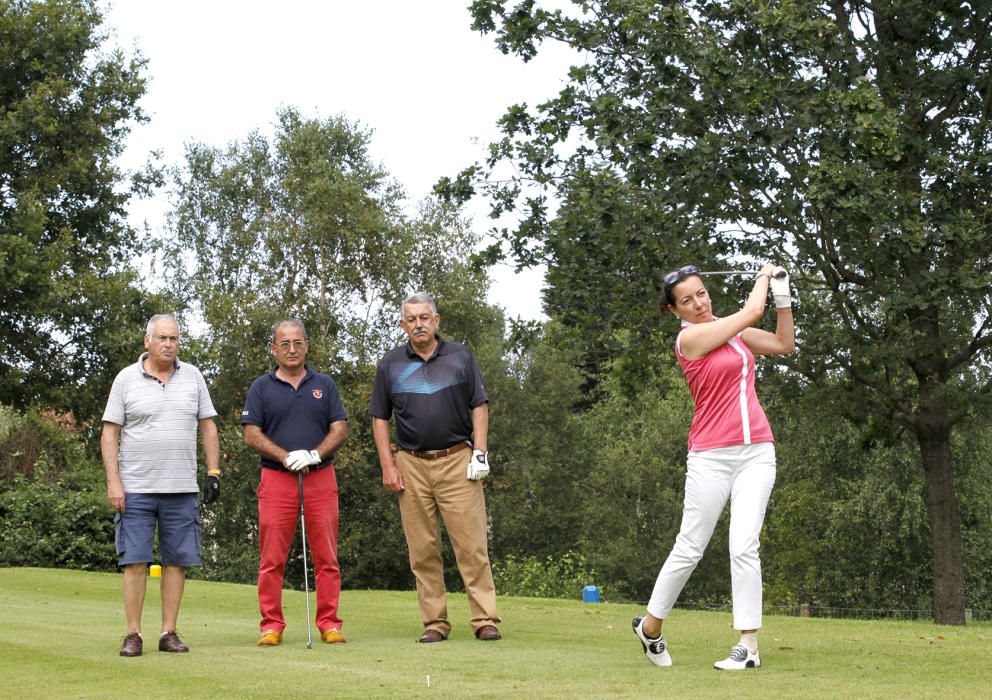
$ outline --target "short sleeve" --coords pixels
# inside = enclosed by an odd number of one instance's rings
[[[114,379],[102,419],[103,421],[123,426],[125,421],[126,414],[124,396],[124,388],[125,380],[124,373],[120,372]]]
[[[474,408],[489,401],[484,385],[483,379],[473,354],[469,352],[469,358],[467,366],[470,376],[470,388],[469,407]]]
[[[241,425],[254,425],[260,427],[264,426],[264,407],[261,382],[265,377],[260,377],[253,382],[249,389],[243,409],[241,419]]]
[[[329,413],[328,420],[328,424],[348,419],[347,414],[342,402],[338,388],[333,380],[328,378],[329,389],[328,392],[328,409]]]
[[[389,420],[392,415],[392,404],[388,384],[388,374],[385,368],[385,359],[378,364],[372,389],[369,410],[369,415],[385,420]]]
[[[198,393],[198,420],[201,420],[217,416],[217,412],[213,406],[205,380],[201,372],[197,368],[196,373],[196,377]]]

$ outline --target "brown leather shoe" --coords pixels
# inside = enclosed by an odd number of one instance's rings
[[[486,625],[476,630],[476,637],[481,641],[496,641],[501,639],[501,635],[498,629],[492,625]]]
[[[175,653],[187,653],[189,649],[180,639],[177,632],[171,631],[163,634],[159,640],[159,651]]]
[[[434,629],[427,629],[417,641],[420,643],[431,643],[442,642],[446,640],[446,637],[438,631]]]
[[[139,633],[129,633],[124,637],[122,646],[118,655],[125,657],[136,657],[142,655],[143,640]]]

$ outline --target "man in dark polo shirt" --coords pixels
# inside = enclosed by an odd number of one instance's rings
[[[447,612],[437,513],[441,514],[456,557],[456,561],[466,589],[476,638],[485,641],[500,640],[494,583],[487,548],[487,520],[481,479],[488,475],[488,399],[475,358],[465,345],[441,339],[436,332],[441,321],[432,297],[420,291],[402,302],[400,323],[410,342],[387,353],[377,366],[369,411],[385,489],[397,494],[409,553],[410,567],[416,578],[419,606],[425,631],[418,641],[424,643],[445,641],[451,630]],[[391,448],[389,419],[396,415],[396,453]]]
[[[259,518],[259,539],[261,558],[258,580],[258,594],[261,617],[259,646],[274,646],[280,643],[286,625],[281,603],[284,572],[290,546],[295,535],[299,510],[299,473],[303,474],[306,534],[315,571],[317,608],[316,625],[325,643],[345,642],[338,610],[341,580],[337,556],[338,515],[338,490],[333,462],[335,453],[347,436],[347,418],[336,384],[330,377],[310,370],[306,365],[307,339],[303,324],[296,320],[282,320],[273,325],[271,349],[277,368],[255,380],[250,387],[242,415],[245,443],[261,456],[261,479],[257,491]]]

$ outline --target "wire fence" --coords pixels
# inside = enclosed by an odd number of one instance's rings
[[[873,620],[933,620],[933,613],[932,609],[887,609],[853,608],[802,604],[798,605],[764,605],[765,613],[797,617],[831,618]],[[965,622],[992,622],[992,609],[969,609],[965,609]],[[729,603],[715,604],[680,604],[675,607],[685,609],[730,612],[733,608]]]
[[[764,605],[763,612],[770,614],[798,617],[875,620],[910,620],[927,621],[933,619],[933,611],[929,609],[887,609],[853,608],[799,604],[797,605]],[[723,603],[679,603],[674,606],[678,609],[721,612],[732,612],[732,606],[729,602]],[[975,609],[967,608],[965,612],[965,622],[992,622],[992,609]],[[642,605],[647,605],[647,600],[640,601],[610,601]]]

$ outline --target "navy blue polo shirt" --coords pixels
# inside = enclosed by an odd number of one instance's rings
[[[329,434],[331,423],[347,419],[337,386],[329,376],[312,371],[307,367],[305,376],[297,388],[277,377],[275,371],[258,377],[251,385],[242,414],[241,425],[256,425],[273,442],[287,451],[314,449]],[[261,462],[264,467],[283,469],[283,465],[262,456]],[[325,457],[322,466],[333,462],[335,457],[331,454]]]
[[[471,442],[472,432],[471,409],[488,401],[481,374],[471,351],[463,344],[438,338],[438,344],[433,355],[426,361],[417,354],[409,342],[387,353],[378,364],[374,381],[369,411],[370,415],[388,421],[393,414],[396,418],[396,442],[401,449],[419,451],[446,449],[460,442]]]

